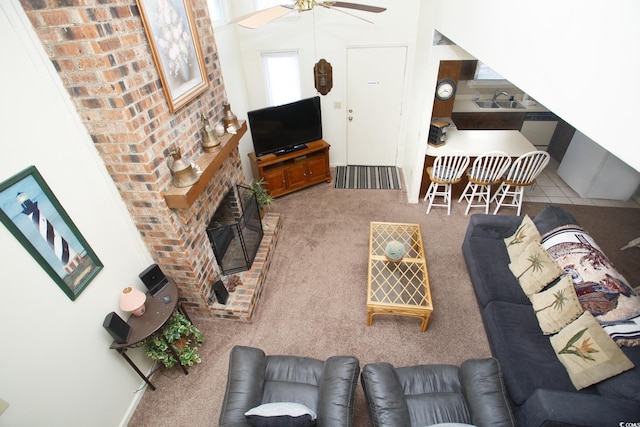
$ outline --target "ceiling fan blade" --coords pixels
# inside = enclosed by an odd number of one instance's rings
[[[386,8],[354,3],[348,2],[334,1],[336,2],[325,2],[331,7],[336,7],[352,9],[358,10],[375,13],[380,13],[386,11]]]
[[[319,5],[328,9],[329,9],[343,13],[369,23],[373,24],[373,22],[371,21],[351,13],[345,11],[340,9],[335,8],[328,4],[324,3],[316,3]]]
[[[255,29],[289,13],[293,12],[293,7],[279,5],[248,14],[237,18],[231,21],[230,23],[237,23],[246,28]]]

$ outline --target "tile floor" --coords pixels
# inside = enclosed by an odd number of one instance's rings
[[[632,199],[627,201],[623,201],[599,199],[588,199],[582,198],[563,181],[557,174],[558,162],[552,158],[546,168],[537,179],[537,185],[533,188],[526,188],[524,194],[524,201],[533,202],[585,205],[640,208],[640,201]]]

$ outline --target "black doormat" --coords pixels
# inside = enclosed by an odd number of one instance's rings
[[[345,189],[401,189],[401,185],[399,177],[398,168],[391,166],[337,166],[334,184],[334,188]]]

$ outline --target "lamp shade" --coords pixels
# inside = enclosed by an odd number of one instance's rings
[[[146,294],[139,290],[132,287],[127,287],[122,290],[120,302],[120,307],[124,312],[129,312],[136,316],[140,316],[144,314],[145,310]]]

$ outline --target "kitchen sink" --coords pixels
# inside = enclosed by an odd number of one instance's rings
[[[505,100],[507,101],[495,101],[495,103],[499,105],[500,108],[515,109],[523,109],[527,108],[524,105],[517,101]]]
[[[495,102],[491,100],[474,100],[473,102],[480,108],[499,108],[499,105]]]

